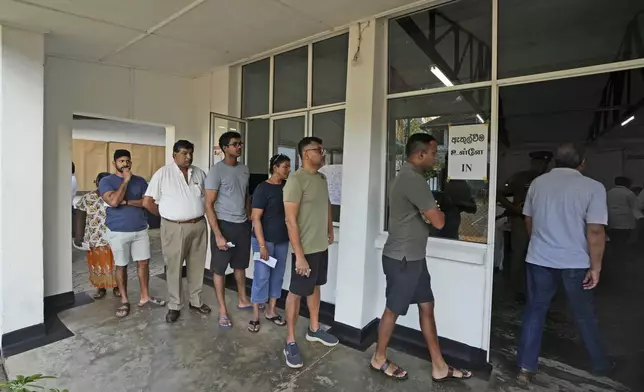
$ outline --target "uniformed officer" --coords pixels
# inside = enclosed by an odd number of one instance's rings
[[[511,227],[511,244],[510,267],[511,284],[516,296],[517,301],[521,302],[525,302],[525,262],[529,241],[529,237],[522,212],[523,207],[530,185],[535,178],[547,172],[551,160],[553,156],[552,152],[548,151],[534,151],[529,154],[531,161],[530,169],[528,170],[516,173],[499,189],[497,199],[502,206],[506,210],[506,214],[509,218]],[[511,195],[513,198],[512,202],[508,200]]]

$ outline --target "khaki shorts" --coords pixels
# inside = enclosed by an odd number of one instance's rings
[[[107,235],[107,239],[114,256],[114,262],[116,266],[124,267],[127,266],[130,260],[137,261],[144,261],[150,259],[150,241],[147,229],[136,232],[113,232],[108,230]]]

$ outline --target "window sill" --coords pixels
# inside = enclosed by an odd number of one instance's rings
[[[426,257],[429,257],[470,264],[481,265],[485,264],[485,257],[487,250],[487,245],[483,244],[429,237],[426,249]],[[382,250],[386,241],[388,236],[388,232],[383,232],[375,239],[375,248]]]

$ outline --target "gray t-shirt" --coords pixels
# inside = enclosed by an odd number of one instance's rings
[[[431,226],[425,222],[422,212],[435,208],[436,203],[425,178],[419,173],[415,171],[412,165],[405,163],[391,184],[389,195],[389,217],[388,238],[383,249],[383,255],[398,260],[416,261],[425,259],[427,242]]]
[[[246,212],[246,199],[248,194],[249,180],[249,169],[243,164],[239,163],[234,166],[227,165],[224,161],[220,161],[211,168],[205,180],[205,190],[214,190],[218,192],[217,199],[215,203],[215,211],[218,219],[221,220],[234,223],[241,223],[246,222],[248,218]]]

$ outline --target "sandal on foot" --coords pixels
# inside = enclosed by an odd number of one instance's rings
[[[408,379],[408,373],[401,367],[392,363],[388,358],[383,365],[379,368],[374,367],[370,362],[369,366],[371,370],[381,373],[387,377],[400,381]],[[390,374],[385,372],[393,365],[397,368]]]
[[[93,294],[92,298],[96,300],[100,299],[103,299],[106,295],[106,290],[104,289],[99,289]]]
[[[462,377],[458,377],[453,374],[456,369],[450,366],[449,368],[448,366],[448,371],[447,376],[444,377],[439,379],[432,377],[433,382],[439,383],[448,381],[457,380],[466,380],[472,377],[472,373],[470,371],[466,370],[458,369],[462,373]]]
[[[166,305],[166,301],[157,298],[151,297],[150,298],[148,301],[141,303],[138,304],[139,307],[142,307],[148,304],[154,305],[162,307]]]
[[[231,328],[232,328],[232,323],[230,319],[226,316],[220,316],[219,319],[219,327],[228,329]]]
[[[258,321],[252,320],[249,322],[248,329],[249,331],[253,333],[255,333],[259,332],[260,328],[260,322]]]
[[[123,318],[129,315],[130,309],[130,305],[129,303],[125,303],[120,306],[119,306],[116,311],[116,316],[119,318]]]
[[[251,310],[253,309],[253,305],[251,304],[243,306],[238,305],[237,308],[240,310]]]
[[[115,297],[119,297],[120,299],[121,295],[120,291],[118,287],[115,287],[113,290],[113,294]]]
[[[272,317],[265,316],[265,317],[268,321],[270,321],[279,326],[283,326],[286,325],[286,321],[279,315]]]

